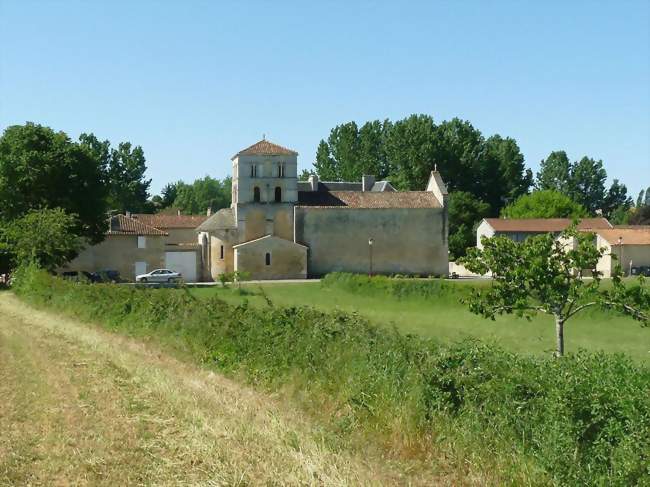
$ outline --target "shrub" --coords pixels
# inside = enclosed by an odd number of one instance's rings
[[[517,356],[492,345],[469,341],[445,348],[425,339],[374,326],[355,314],[320,312],[307,307],[254,309],[246,304],[231,306],[214,297],[200,301],[183,289],[143,289],[105,284],[90,285],[63,281],[29,267],[18,271],[14,290],[26,300],[56,308],[125,333],[153,337],[210,368],[245,378],[258,386],[275,390],[295,390],[307,408],[324,419],[342,439],[351,434],[381,435],[390,447],[397,436],[430,448],[433,437],[444,447],[463,448],[484,459],[507,458],[518,475],[533,466],[526,483],[554,483],[560,485],[635,485],[650,476],[650,372],[621,355],[579,353],[567,355],[563,360]],[[325,284],[335,282],[358,288],[365,285],[360,276],[339,275],[325,278]],[[393,280],[372,277],[370,286],[393,291]],[[444,283],[425,281],[437,292],[444,290]]]

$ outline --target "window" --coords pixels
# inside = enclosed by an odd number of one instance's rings
[[[254,193],[253,198],[254,202],[260,202],[260,188],[258,187],[254,187]]]
[[[271,264],[271,255],[268,251],[265,255],[265,264],[268,266],[272,265]]]
[[[143,249],[146,248],[146,237],[144,236],[138,236],[137,245],[139,249]]]
[[[285,177],[285,167],[284,163],[280,163],[278,166],[277,176],[281,178]]]
[[[282,192],[281,187],[276,187],[275,190],[275,202],[281,202],[282,200]]]
[[[222,244],[220,247],[220,259],[223,260],[224,258],[224,247]]]
[[[250,176],[253,178],[257,177],[257,167],[254,163],[250,168]]]

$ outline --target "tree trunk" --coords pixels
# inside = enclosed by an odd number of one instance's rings
[[[561,358],[564,354],[564,319],[557,315],[555,316],[556,328],[556,356]]]

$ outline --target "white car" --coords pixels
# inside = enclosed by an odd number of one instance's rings
[[[164,283],[178,281],[183,277],[180,273],[172,271],[168,269],[157,269],[148,273],[139,275],[136,276],[136,282],[146,283],[149,282],[157,282],[155,283],[166,282]]]

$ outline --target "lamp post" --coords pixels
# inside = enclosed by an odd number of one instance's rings
[[[624,276],[623,258],[622,260],[623,255],[623,253],[622,255],[623,250],[622,246],[623,240],[622,236],[619,236],[618,240],[619,252],[619,263]]]
[[[369,277],[373,276],[372,275],[373,265],[373,260],[372,262],[373,256],[372,251],[374,240],[371,236],[368,240],[369,256]]]

